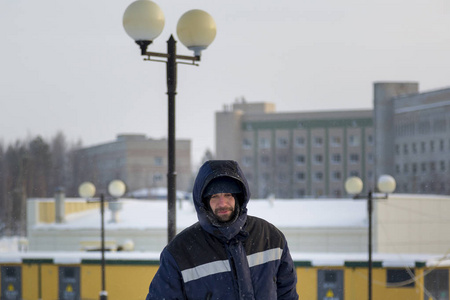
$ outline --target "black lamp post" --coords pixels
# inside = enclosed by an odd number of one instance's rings
[[[361,179],[357,177],[351,177],[346,180],[345,185],[345,189],[347,193],[355,195],[352,199],[367,199],[368,219],[368,300],[372,300],[372,233],[372,222],[373,204],[373,200],[388,199],[388,194],[393,192],[396,188],[396,184],[395,180],[392,176],[388,175],[383,175],[379,177],[377,185],[379,191],[385,194],[382,196],[378,196],[374,197],[372,190],[369,190],[367,195],[359,195],[363,188],[363,183]]]
[[[167,42],[167,53],[147,52],[147,48],[158,35],[162,32],[164,25],[164,17],[163,13],[157,4],[149,0],[137,0],[129,5],[126,10],[123,17],[123,25],[127,34],[134,39],[141,49],[141,55],[147,56],[146,60],[162,62],[166,62],[167,70],[166,78],[167,82],[168,108],[168,162],[167,185],[168,217],[168,243],[176,236],[176,166],[175,121],[175,102],[177,79],[177,63],[185,63],[189,60],[193,66],[200,60],[201,51],[207,48],[214,39],[216,34],[216,26],[214,21],[209,14],[201,10],[192,10],[185,13],[179,20],[177,26],[177,34],[181,42],[189,49],[194,51],[194,56],[189,56],[177,55],[176,48],[176,41],[172,34]],[[151,57],[165,58],[167,60],[155,60]]]
[[[102,192],[100,195],[100,203],[101,225],[101,289],[99,297],[100,300],[107,300],[108,295],[106,290],[105,267],[105,240],[104,217],[104,211],[105,197]],[[109,183],[108,187],[108,191],[111,196],[115,199],[119,198],[125,193],[126,187],[124,183],[120,180],[114,180]],[[98,202],[98,200],[90,200],[94,197],[96,189],[92,183],[88,182],[83,182],[79,187],[78,191],[80,196],[87,199],[91,202]]]

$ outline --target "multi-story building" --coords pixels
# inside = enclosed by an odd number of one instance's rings
[[[394,83],[374,83],[374,111],[376,139],[376,174],[380,175],[385,173],[393,175],[397,182],[397,192],[409,193],[450,194],[450,134],[450,88],[420,93],[418,83],[412,82],[404,82]]]
[[[239,161],[249,181],[252,192],[255,197],[265,197],[273,193],[276,197],[291,198],[310,196],[326,196],[339,197],[345,194],[343,181],[350,176],[360,176],[365,185],[365,191],[374,190],[377,177],[386,173],[394,176],[397,182],[397,192],[408,193],[450,194],[450,123],[450,88],[427,92],[419,93],[418,82],[382,82],[374,84],[374,110],[302,112],[276,113],[273,103],[255,103],[237,102],[216,113],[216,158],[221,159],[234,159]]]
[[[271,194],[279,198],[299,198],[312,196],[317,197],[326,196],[341,197],[344,193],[343,181],[349,176],[358,176],[365,180],[372,181],[374,172],[374,140],[371,110],[307,112],[275,113],[275,105],[271,103],[254,103],[238,102],[216,114],[216,159],[233,159],[239,162],[249,182],[253,197],[266,197]]]
[[[150,139],[143,135],[138,134],[134,135],[126,134],[128,135],[118,135],[116,141],[106,143],[81,149],[77,154],[77,173],[75,176],[81,181],[92,181],[100,191],[106,191],[109,182],[115,179],[121,179],[126,183],[128,192],[146,188],[150,188],[167,187],[167,171],[168,167],[167,156],[167,139]],[[192,184],[191,163],[191,144],[190,140],[182,140],[178,139],[176,142],[176,153],[177,189],[186,191],[190,189]]]

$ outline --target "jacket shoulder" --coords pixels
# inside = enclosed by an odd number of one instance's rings
[[[215,237],[204,230],[201,226],[199,222],[198,222],[179,233],[168,245],[166,249],[174,258],[181,270],[192,268],[202,264],[208,263],[212,261],[228,259],[226,253],[223,249],[222,243]]]
[[[251,216],[247,216],[247,225],[245,229],[249,234],[249,239],[250,243],[246,242],[247,253],[255,253],[263,251],[269,249],[277,248],[284,249],[286,246],[286,239],[283,233],[275,226],[269,222],[263,219],[257,217]]]

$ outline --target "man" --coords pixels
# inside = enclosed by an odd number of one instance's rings
[[[247,206],[250,196],[248,184],[237,162],[228,160],[213,160],[205,163],[200,169],[193,188],[193,199],[199,221],[176,236],[161,253],[160,266],[149,288],[147,299],[218,299],[222,300],[233,299],[298,299],[296,288],[296,273],[284,235],[274,226],[264,220],[247,215]]]

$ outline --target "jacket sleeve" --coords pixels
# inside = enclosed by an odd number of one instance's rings
[[[181,273],[175,260],[171,254],[165,249],[161,252],[160,260],[160,264],[159,268],[152,281],[149,287],[149,292],[145,300],[177,299],[178,300],[186,299],[184,289]]]
[[[288,247],[286,243],[282,254],[280,268],[279,266],[277,277],[277,299],[290,300],[298,299],[298,295],[296,291],[297,276],[293,261],[290,254]]]

